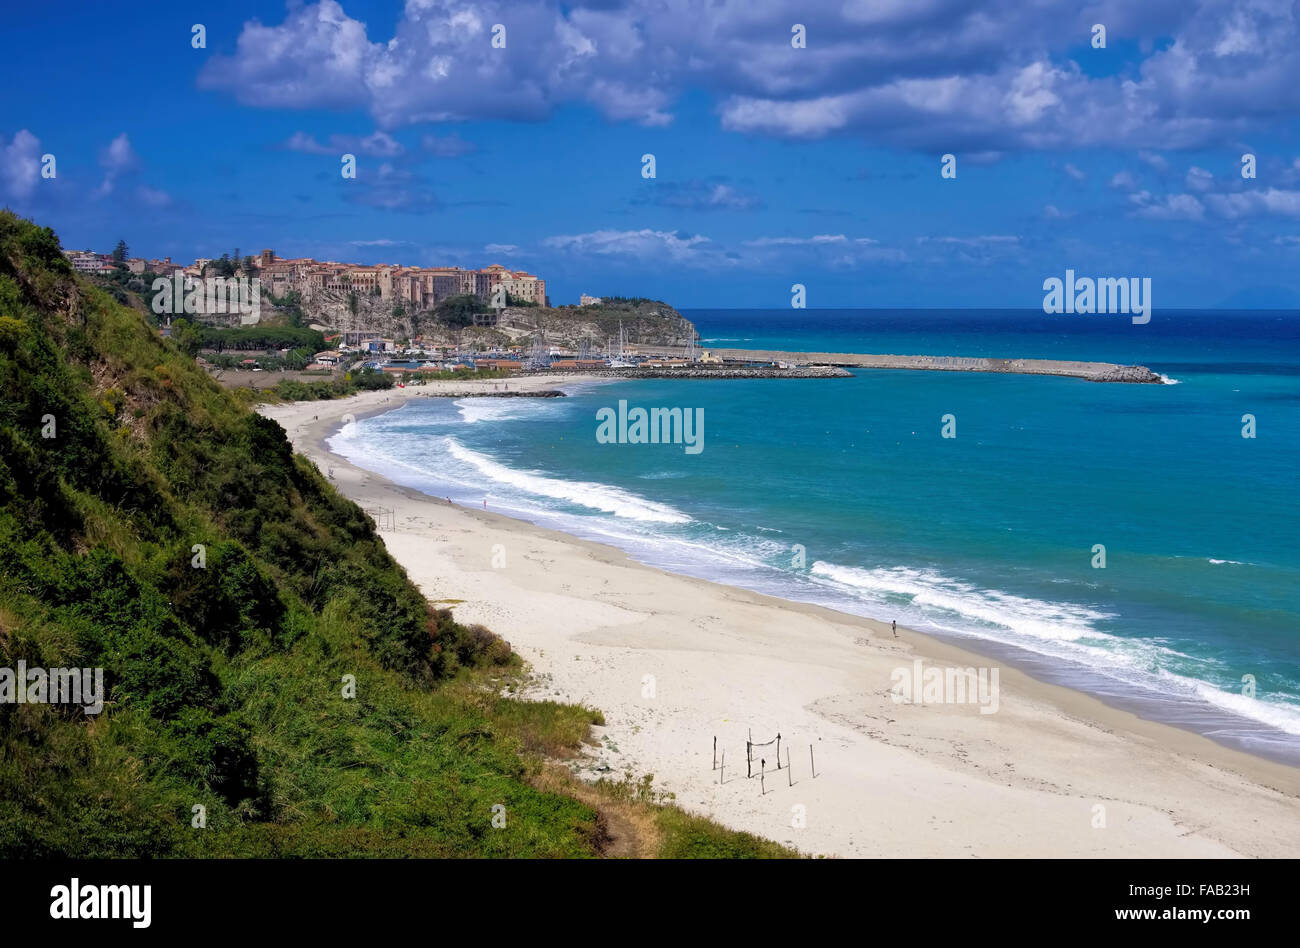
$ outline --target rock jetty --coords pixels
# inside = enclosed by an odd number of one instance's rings
[[[726,366],[730,363],[767,362],[783,363],[800,367],[838,367],[860,369],[892,369],[1062,376],[1098,382],[1114,382],[1147,384],[1164,382],[1162,376],[1143,366],[1099,362],[911,355],[885,355],[728,349],[710,350]],[[666,348],[652,350],[647,347],[639,347],[643,353],[667,356],[679,356],[682,350]]]

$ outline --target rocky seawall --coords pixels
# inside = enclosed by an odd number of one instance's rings
[[[842,368],[827,366],[803,366],[790,368],[752,367],[717,365],[698,365],[688,368],[633,368],[583,370],[578,374],[591,377],[616,378],[726,379],[825,379],[851,377],[852,373]],[[576,374],[569,371],[554,371],[538,370],[525,373],[531,375],[549,375],[560,377]]]
[[[1011,359],[909,355],[885,355],[730,349],[709,350],[726,362],[781,362],[801,367],[831,367],[996,373],[1007,374],[1048,375],[1078,378],[1089,381],[1149,384],[1164,382],[1163,377],[1144,366],[1098,362],[1030,359]],[[639,352],[672,357],[681,355],[682,349],[640,347]]]
[[[566,397],[566,393],[558,390],[460,390],[434,389],[420,394],[425,397],[460,399],[461,398],[548,398]],[[509,384],[507,381],[501,384]]]

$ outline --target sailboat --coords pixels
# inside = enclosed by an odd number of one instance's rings
[[[625,338],[623,325],[620,319],[620,343],[617,357],[607,360],[607,366],[611,368],[630,368],[635,367],[635,363],[627,359],[625,351]],[[609,347],[607,344],[607,352]]]

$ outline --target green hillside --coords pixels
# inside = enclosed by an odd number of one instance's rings
[[[785,855],[780,847],[655,804],[640,781],[587,787],[544,759],[574,754],[600,713],[564,704],[516,702],[500,696],[521,673],[508,645],[481,626],[466,627],[429,605],[386,551],[363,512],[335,492],[308,461],[294,454],[279,425],[251,412],[148,326],[143,316],[72,274],[53,232],[0,212],[0,666],[103,668],[105,709],[92,717],[76,705],[0,703],[0,857],[359,855],[414,856]],[[492,826],[496,805],[505,806],[505,828]],[[196,805],[206,809],[206,828],[194,827]],[[345,676],[355,676],[355,697],[345,697]]]

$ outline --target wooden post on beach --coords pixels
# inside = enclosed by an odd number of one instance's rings
[[[713,738],[713,769],[716,770],[718,765],[717,756],[716,735]]]
[[[721,767],[719,768],[720,778],[720,785],[725,784],[725,748],[722,755]]]
[[[781,736],[778,731],[776,738],[776,750],[777,770],[781,769],[780,752],[780,746]]]
[[[748,740],[746,745],[747,757],[747,778],[752,777],[752,744]]]
[[[815,778],[816,775],[815,770],[815,763],[813,753],[813,747],[810,743],[809,751],[810,749],[810,765],[812,773],[812,777]]]
[[[788,785],[792,787],[792,768],[790,762],[790,751],[788,745],[786,750],[787,758],[786,767],[788,779]]]
[[[760,772],[760,795],[765,795],[765,772]]]

